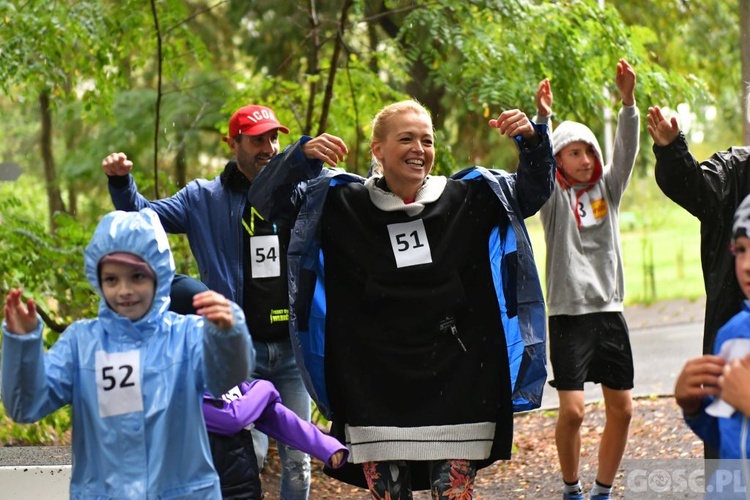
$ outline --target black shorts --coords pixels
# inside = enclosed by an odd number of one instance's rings
[[[559,390],[583,390],[585,381],[597,383],[614,390],[628,390],[633,388],[634,372],[633,359],[627,324],[621,312],[608,312],[573,316],[559,315],[549,317],[549,338],[550,358],[555,379],[549,384]]]

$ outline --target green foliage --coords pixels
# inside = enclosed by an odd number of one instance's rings
[[[90,236],[90,229],[66,216],[58,217],[59,229],[52,237],[41,221],[45,221],[44,194],[31,185],[32,178],[23,176],[13,183],[0,183],[0,290],[0,295],[3,301],[9,290],[20,286],[24,288],[24,296],[33,299],[50,317],[52,321],[63,327],[76,319],[96,315],[98,296],[84,279],[83,250]],[[0,442],[6,444],[59,444],[69,442],[68,432],[71,425],[69,408],[64,408],[32,424],[24,425],[12,423],[0,409]],[[50,347],[61,333],[50,328],[44,328],[44,345]]]
[[[76,319],[95,316],[100,296],[87,284],[84,273],[83,254],[93,229],[63,214],[57,216],[58,231],[51,235],[39,216],[45,210],[39,210],[39,201],[44,199],[42,194],[27,184],[30,179],[21,180],[11,184],[0,184],[0,254],[4,255],[0,262],[0,296],[4,297],[11,288],[22,286],[27,297],[33,298],[55,323],[65,325]],[[50,346],[60,334],[48,328],[45,332],[45,344]]]
[[[72,424],[70,407],[66,406],[32,424],[17,424],[5,415],[4,409],[0,406],[0,442],[5,446],[52,445],[69,445]]]

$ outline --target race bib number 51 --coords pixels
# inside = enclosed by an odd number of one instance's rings
[[[143,410],[143,404],[140,374],[140,356],[138,350],[124,352],[110,353],[103,351],[97,351],[95,361],[97,393],[98,397],[99,415],[103,418]]]
[[[430,247],[424,226],[423,219],[413,221],[405,223],[392,224],[387,226],[396,263],[398,268],[407,267],[422,264],[427,264],[432,262]]]

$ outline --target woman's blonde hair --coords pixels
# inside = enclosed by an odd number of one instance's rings
[[[431,116],[428,110],[420,103],[414,99],[407,99],[389,105],[380,110],[375,116],[372,121],[371,144],[371,149],[372,161],[371,168],[374,173],[380,175],[382,174],[382,166],[379,161],[372,153],[372,145],[377,142],[383,141],[386,137],[388,128],[387,123],[390,118],[397,115],[410,112],[424,115],[431,120]]]

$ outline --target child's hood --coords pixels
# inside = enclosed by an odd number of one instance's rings
[[[604,164],[600,146],[596,137],[589,127],[578,122],[570,121],[564,121],[557,126],[552,135],[553,155],[557,155],[566,146],[574,142],[584,142],[593,146],[597,161],[596,169],[589,184],[594,184],[601,178]],[[567,186],[569,183],[562,177],[562,172],[558,168],[557,173],[558,180],[564,182]]]
[[[163,311],[168,310],[170,290],[175,271],[175,265],[167,236],[156,212],[149,208],[136,212],[113,211],[104,216],[99,223],[85,251],[84,260],[87,280],[98,292],[103,297],[98,275],[99,262],[105,255],[117,252],[125,252],[133,254],[145,261],[152,269],[156,276],[156,286],[153,304],[147,316],[156,309]]]

